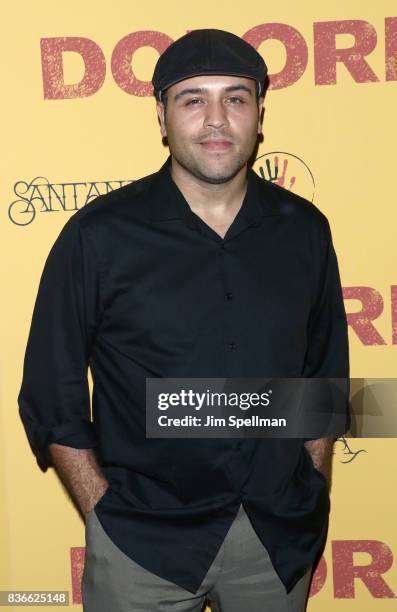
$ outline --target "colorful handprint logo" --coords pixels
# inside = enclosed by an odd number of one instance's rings
[[[307,164],[299,157],[291,153],[279,151],[272,151],[258,157],[255,161],[253,168],[263,179],[273,182],[284,188],[294,192],[311,201],[314,199],[315,183],[313,175]]]

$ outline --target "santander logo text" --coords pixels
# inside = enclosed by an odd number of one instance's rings
[[[397,81],[397,17],[386,17],[384,21],[384,36],[385,53],[384,74],[380,75],[375,73],[368,60],[378,43],[378,32],[370,22],[361,19],[314,22],[313,27],[313,44],[314,81],[315,85],[335,85],[337,81],[337,63],[343,64],[356,83],[366,83],[384,81]],[[41,58],[44,100],[81,98],[94,95],[102,86],[106,77],[107,65],[105,55],[98,43],[91,39],[83,37],[54,37],[41,39]],[[280,89],[290,87],[300,79],[307,69],[309,54],[308,44],[303,35],[291,25],[280,23],[264,23],[251,28],[241,37],[257,48],[267,40],[277,40],[284,46],[286,59],[281,71],[269,75],[270,89]],[[110,71],[115,82],[126,94],[143,97],[152,95],[152,86],[150,82],[138,79],[133,70],[133,57],[137,50],[143,47],[152,47],[160,54],[174,41],[166,34],[158,31],[147,30],[129,33],[116,43],[110,58]],[[78,83],[66,83],[64,79],[63,58],[64,53],[78,53],[84,62],[84,75]],[[347,34],[352,37],[353,43],[348,47],[340,43],[338,36]]]

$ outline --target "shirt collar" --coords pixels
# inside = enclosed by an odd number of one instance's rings
[[[154,221],[161,221],[173,219],[183,219],[190,227],[197,229],[196,216],[192,211],[188,203],[171,176],[171,154],[167,159],[158,172],[154,174],[153,180],[147,193],[150,210],[150,218]],[[259,225],[263,217],[276,215],[280,214],[280,207],[278,199],[265,179],[260,178],[250,166],[247,171],[247,190],[242,205],[235,218],[235,229],[241,230],[244,226]]]

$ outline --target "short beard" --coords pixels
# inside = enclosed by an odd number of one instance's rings
[[[180,166],[184,168],[187,172],[191,174],[202,182],[208,183],[214,185],[227,183],[231,180],[240,172],[243,167],[247,165],[248,160],[243,159],[239,159],[235,169],[230,173],[215,177],[202,173],[197,165],[193,163],[189,166],[183,160],[179,158],[178,153],[175,153],[170,146],[170,151],[172,156],[173,156]]]

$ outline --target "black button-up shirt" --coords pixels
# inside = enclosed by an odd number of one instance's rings
[[[330,502],[325,478],[315,467],[302,439],[158,439],[145,437],[145,377],[347,377],[349,368],[346,318],[337,263],[328,221],[313,204],[261,178],[250,168],[247,174],[247,191],[240,209],[223,239],[193,212],[170,175],[170,156],[159,171],[100,197],[74,214],[66,223],[50,251],[40,281],[25,356],[23,378],[18,400],[20,413],[29,441],[43,471],[49,464],[47,445],[53,442],[77,448],[94,448],[110,486],[94,508],[106,532],[118,547],[144,568],[195,593],[200,585],[242,503],[288,592],[314,561],[326,538]],[[87,373],[89,364],[93,378],[92,420]]]

